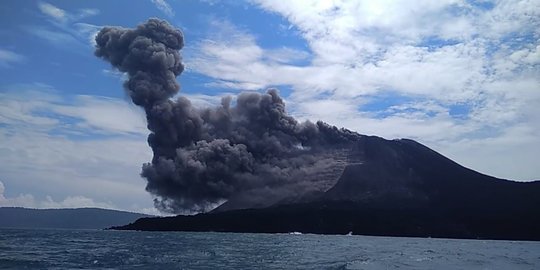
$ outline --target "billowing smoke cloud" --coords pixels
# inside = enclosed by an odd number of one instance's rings
[[[104,27],[96,37],[96,55],[110,62],[112,66],[129,75],[124,87],[134,103],[144,108],[150,132],[148,142],[154,153],[151,163],[144,164],[141,175],[148,181],[146,189],[155,195],[155,205],[162,210],[172,212],[181,212],[186,210],[205,211],[227,200],[230,208],[255,207],[328,189],[333,183],[330,179],[342,168],[348,146],[358,138],[358,134],[320,122],[299,122],[285,112],[285,103],[274,88],[263,94],[250,92],[238,95],[235,101],[230,97],[223,98],[220,106],[213,108],[195,108],[186,97],[172,98],[180,91],[176,78],[184,69],[179,51],[184,45],[182,32],[160,19],[150,19],[134,29],[115,27]]]

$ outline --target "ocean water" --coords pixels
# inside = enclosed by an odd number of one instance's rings
[[[157,232],[112,231],[90,230],[30,230],[0,229],[0,269],[540,269],[540,242],[433,239],[390,237],[319,235],[267,234]]]

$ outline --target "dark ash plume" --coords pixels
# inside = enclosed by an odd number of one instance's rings
[[[263,206],[282,200],[327,190],[334,183],[326,177],[337,168],[342,168],[346,147],[358,138],[359,134],[321,122],[313,123],[308,121],[301,123],[285,112],[285,104],[274,88],[264,93],[242,93],[237,97],[235,106],[231,105],[232,97],[223,98],[221,106],[214,108],[194,108],[186,97],[172,98],[180,90],[176,78],[184,69],[179,51],[183,46],[183,34],[166,22],[158,19],[150,19],[133,30],[116,27],[104,27],[96,37],[96,55],[110,62],[112,66],[129,75],[124,87],[134,103],[144,108],[151,133],[147,140],[154,153],[151,163],[144,164],[141,175],[148,181],[146,190],[156,196],[155,203],[158,208],[169,212],[196,211],[205,211],[227,200],[230,208],[239,208]]]

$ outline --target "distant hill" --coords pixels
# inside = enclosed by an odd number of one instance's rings
[[[34,209],[15,207],[0,207],[0,228],[51,228],[74,229],[101,229],[129,223],[143,217],[152,217],[147,215],[122,211],[94,208],[58,209]]]
[[[412,140],[387,140],[373,136],[363,136],[350,148],[348,162],[334,186],[323,193],[305,200],[290,200],[259,209],[219,208],[210,213],[196,215],[159,218],[145,218],[116,229],[140,230],[220,231],[237,232],[262,232],[279,233],[297,231],[306,233],[343,234],[347,233],[373,235],[497,239],[540,240],[540,181],[528,182],[518,182],[500,179],[482,174],[464,167],[421,144]]]

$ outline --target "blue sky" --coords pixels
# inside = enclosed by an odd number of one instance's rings
[[[186,45],[182,52],[187,69],[178,79],[182,88],[180,94],[188,96],[198,106],[213,106],[224,95],[234,95],[242,91],[263,91],[270,87],[277,87],[286,100],[289,112],[300,119],[322,120],[366,134],[382,136],[386,138],[413,138],[470,168],[498,177],[519,180],[540,179],[537,162],[540,145],[540,0],[506,1],[471,0],[415,1],[273,1],[165,0],[26,1],[6,0],[0,7],[0,127],[0,205],[15,205],[33,207],[63,207],[96,206],[154,213],[151,196],[144,191],[145,182],[139,176],[141,164],[150,160],[151,152],[146,143],[147,130],[144,116],[140,109],[130,104],[122,89],[123,75],[93,55],[93,37],[100,27],[107,25],[133,27],[151,17],[162,17],[184,32]]]

